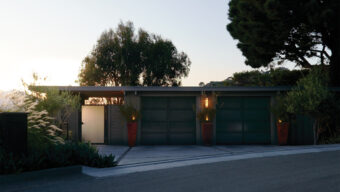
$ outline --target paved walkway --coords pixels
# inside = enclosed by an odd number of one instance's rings
[[[131,173],[146,171],[185,166],[190,165],[212,163],[226,161],[264,157],[269,157],[286,155],[312,153],[319,152],[340,150],[340,144],[334,144],[334,145],[284,146],[260,145],[210,146],[212,147],[200,146],[196,145],[190,146],[139,146],[131,148],[128,148],[124,146],[98,146],[99,152],[103,154],[109,154],[111,153],[117,156],[119,160],[118,166],[111,168],[97,168],[83,167],[83,172],[84,174],[96,177],[102,177],[120,175]]]

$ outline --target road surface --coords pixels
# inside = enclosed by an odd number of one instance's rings
[[[51,178],[27,182],[13,183],[0,186],[0,191],[93,191],[97,192],[108,191],[117,191],[121,192],[128,191],[138,192],[163,191],[175,192],[178,191],[193,191],[197,192],[202,191],[234,191],[273,191],[277,192],[282,191],[340,191],[340,151],[335,151],[331,152],[326,152],[261,158],[223,162],[167,169],[145,172],[136,173],[120,176],[100,178],[94,178],[80,174],[69,175],[61,177]]]

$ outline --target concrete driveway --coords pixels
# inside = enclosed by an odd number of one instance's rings
[[[111,154],[115,155],[118,162],[118,166],[136,166],[174,162],[195,160],[200,159],[211,159],[223,157],[234,157],[242,155],[263,156],[263,154],[278,154],[276,155],[285,154],[297,154],[303,151],[311,152],[316,151],[338,148],[340,149],[340,145],[320,145],[312,146],[314,145],[302,146],[287,146],[265,145],[226,145],[204,146],[197,145],[181,146],[138,146],[130,148],[126,146],[97,145],[97,148],[101,154]]]

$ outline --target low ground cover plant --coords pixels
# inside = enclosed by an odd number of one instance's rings
[[[111,167],[116,165],[113,155],[105,156],[101,156],[98,152],[96,148],[88,143],[74,142],[67,142],[63,144],[44,145],[39,148],[30,148],[27,154],[19,154],[7,153],[4,149],[0,148],[0,174],[7,174],[44,169],[76,165],[82,165],[94,167]]]
[[[27,121],[27,145],[28,151],[24,154],[15,154],[5,151],[0,142],[0,174],[20,173],[20,172],[67,166],[76,165],[83,165],[95,167],[109,167],[117,165],[112,155],[106,156],[100,155],[95,147],[88,143],[69,141],[65,141],[65,132],[55,124],[59,124],[51,114],[52,108],[60,108],[60,106],[50,107],[59,102],[62,97],[65,103],[71,103],[77,100],[79,96],[75,96],[67,92],[60,96],[54,94],[51,98],[47,93],[42,99],[41,95],[30,94],[30,92],[23,93],[16,91],[12,93],[6,94],[6,104],[0,105],[0,112],[25,112],[28,114]],[[55,93],[56,91],[49,90],[49,92]],[[65,101],[65,99],[69,99],[71,101]],[[75,110],[71,106],[71,110]],[[75,107],[80,106],[75,104]],[[65,108],[70,106],[68,104]]]

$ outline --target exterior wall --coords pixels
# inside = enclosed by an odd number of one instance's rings
[[[135,93],[130,93],[126,95],[125,94],[124,100],[124,104],[127,104],[131,105],[139,111],[141,111],[141,100],[139,95],[138,95],[136,91]],[[137,125],[137,137],[136,144],[139,145],[140,145],[141,141],[141,119],[139,119]],[[127,137],[128,133],[127,132],[127,128],[125,128],[126,140],[127,142]],[[125,127],[127,126],[125,122]]]
[[[199,121],[197,117],[196,120],[196,144],[200,145],[201,143],[202,145],[202,135],[201,126]],[[202,104],[202,101],[201,96],[196,96],[196,115],[198,111],[199,111]]]
[[[67,122],[68,124],[68,129],[71,133],[70,137],[68,138],[74,141],[78,141],[79,135],[79,130],[78,132],[79,126],[79,112],[77,111],[73,111],[75,112],[72,112]],[[65,129],[67,129],[66,127]]]
[[[119,107],[119,105],[108,105],[107,108],[107,137],[108,135],[107,141],[108,139],[107,144],[114,145],[126,145],[127,143],[127,132],[126,123],[123,117],[120,112]]]
[[[278,144],[278,140],[276,124],[277,117],[272,113],[271,114],[271,120],[270,118],[271,122],[271,144]],[[272,96],[271,97],[271,101],[270,106],[272,107],[276,105],[276,100],[274,95]]]
[[[124,99],[124,104],[129,104],[133,106],[140,111],[141,109],[141,96],[158,96],[162,97],[181,96],[192,96],[196,97],[196,113],[200,111],[200,109],[204,107],[205,100],[204,100],[207,96],[209,100],[209,107],[214,107],[217,103],[217,97],[222,96],[265,96],[270,97],[270,104],[273,105],[275,104],[275,92],[250,92],[216,92],[218,93],[210,92],[160,92],[154,91],[156,92],[126,92]],[[127,145],[127,131],[126,122],[121,115],[119,110],[119,106],[115,105],[107,105],[107,112],[106,137],[107,135],[106,143],[113,145]],[[76,139],[81,137],[81,132],[78,128],[82,126],[79,122],[81,118],[78,112],[73,112],[69,120],[69,128],[72,132],[72,139],[76,140]],[[276,118],[271,113],[271,144],[277,144],[277,137],[275,121]],[[197,118],[196,120],[196,144],[202,144],[202,135],[201,124]],[[138,125],[137,141],[137,145],[139,145],[141,141],[141,120],[139,120]],[[216,116],[213,122],[213,144],[216,144]]]

